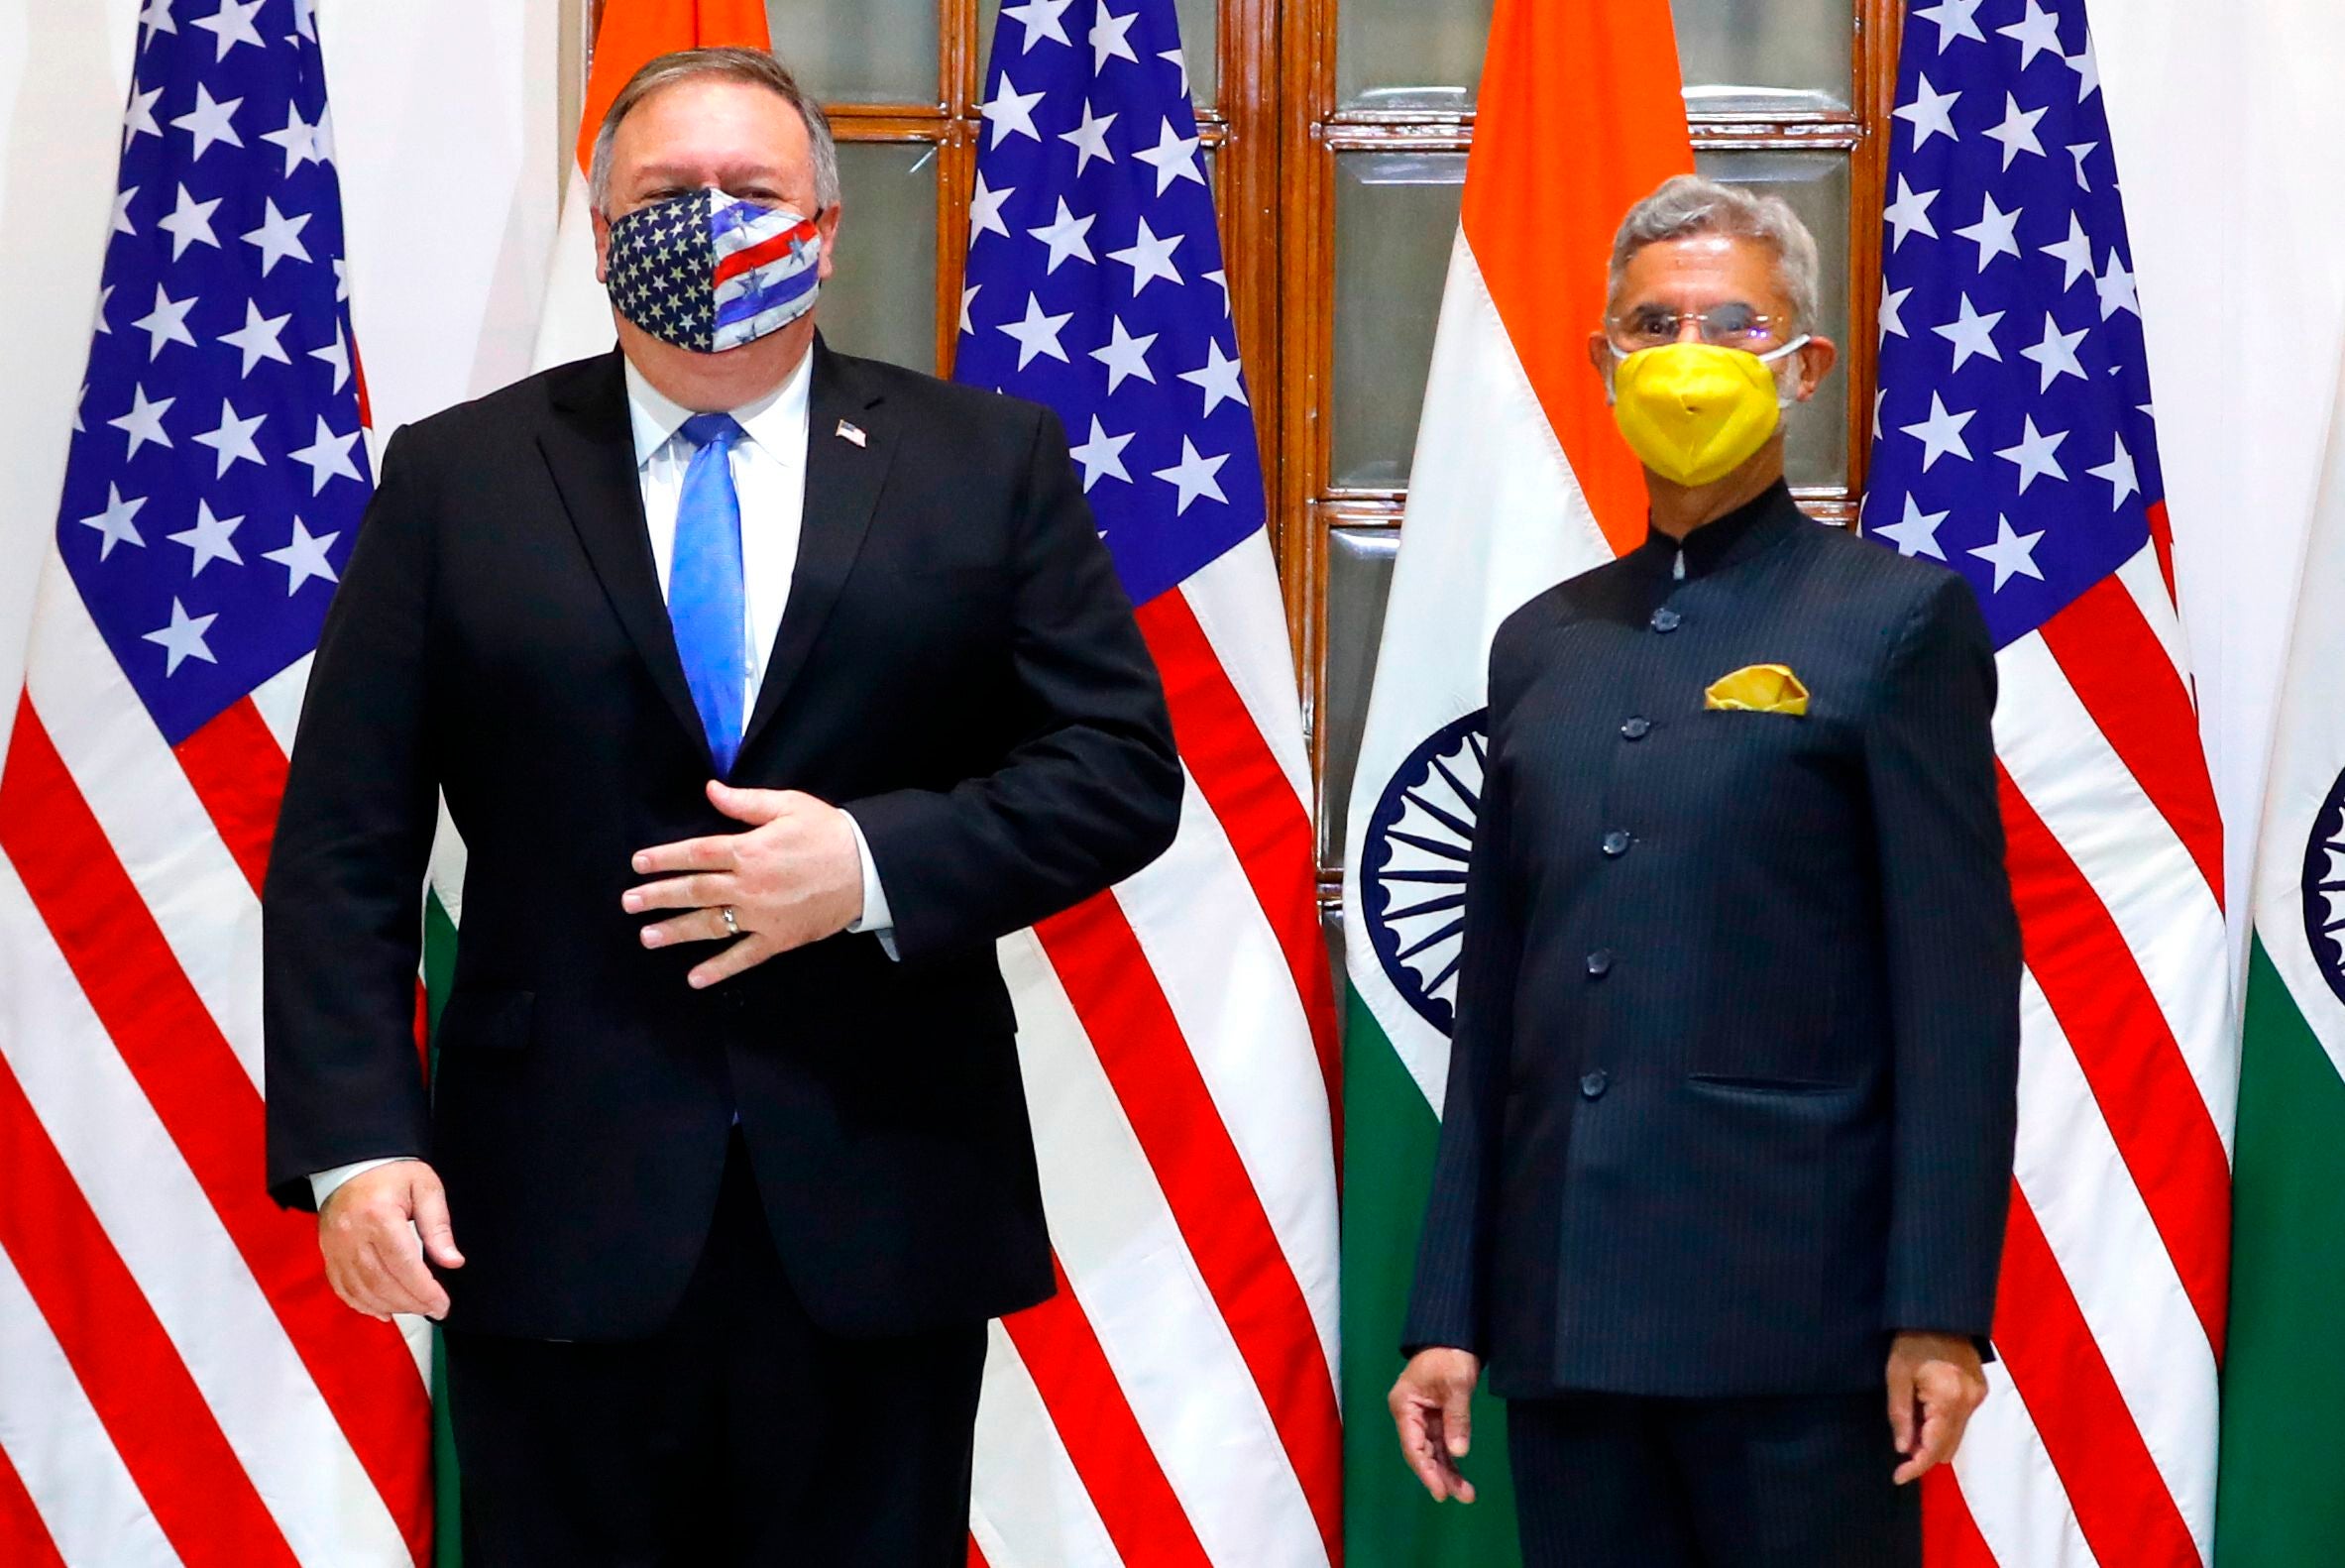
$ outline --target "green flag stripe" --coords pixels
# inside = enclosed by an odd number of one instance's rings
[[[432,1362],[432,1387],[434,1417],[434,1490],[435,1527],[434,1568],[461,1568],[460,1497],[452,1436],[447,1411],[444,1344],[435,1329]],[[427,1008],[434,1041],[435,1067],[437,1026],[453,977],[458,931],[435,891],[426,895],[423,968]]]
[[[2338,1326],[2345,1323],[2345,1237],[2339,1226],[2340,1203],[2345,1200],[2345,1085],[2258,938],[2251,947],[2234,1169],[2235,1245],[2221,1433],[2215,1560],[2225,1568],[2294,1568],[2345,1562],[2345,1501],[2335,1424],[2345,1405],[2345,1356],[2339,1353]]]
[[[1506,1464],[1503,1405],[1478,1395],[1474,1414],[1472,1452],[1463,1467],[1477,1487],[1478,1503],[1435,1505],[1402,1461],[1386,1405],[1387,1395],[1401,1366],[1397,1349],[1419,1227],[1431,1177],[1439,1123],[1358,991],[1347,985],[1344,1072],[1346,1131],[1343,1232],[1342,1364],[1345,1411],[1345,1538],[1350,1568],[1503,1568],[1519,1561],[1511,1483]]]

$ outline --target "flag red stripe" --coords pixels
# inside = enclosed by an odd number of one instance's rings
[[[1002,1321],[1034,1381],[1064,1448],[1125,1568],[1210,1568],[1210,1561],[1136,1417],[1063,1270],[1055,1257],[1058,1293],[1050,1300]],[[972,1561],[982,1562],[972,1539]]]
[[[1969,1512],[1953,1467],[1943,1465],[1923,1478],[1924,1562],[1931,1568],[1997,1568],[1996,1562]]]
[[[2162,499],[2147,505],[2148,526],[2170,602],[2178,605],[2174,562],[2174,539],[2167,503]]]
[[[968,1568],[990,1568],[976,1539],[972,1533],[968,1540]]]
[[[787,256],[793,243],[811,238],[818,232],[815,225],[809,222],[719,260],[714,273],[714,282],[720,284]]]
[[[1037,928],[1045,947],[1168,1200],[1174,1220],[1264,1400],[1334,1563],[1340,1563],[1340,1415],[1327,1360],[1303,1295],[1154,971],[1113,895],[1100,895]]]
[[[2224,898],[2223,830],[2188,692],[2172,660],[2123,582],[2114,575],[2103,578],[2041,626],[2041,633],[2063,672],[2111,746],[2197,864],[2219,908]]]
[[[188,1568],[295,1568],[296,1560],[164,1329],[42,1126],[7,1060],[0,1056],[0,1185],[10,1200],[0,1204],[0,1240],[162,1531]]]
[[[0,1561],[17,1568],[64,1568],[63,1559],[4,1447],[0,1447]]]
[[[287,756],[249,696],[216,717],[173,748],[190,785],[258,897],[263,889],[271,844],[287,773]]]
[[[429,1552],[429,1397],[397,1329],[349,1310],[326,1287],[310,1218],[278,1209],[265,1192],[257,1156],[265,1145],[262,1099],[197,994],[56,751],[28,696],[21,704],[0,791],[0,840],[104,1028],[200,1184],[417,1559]]]
[[[1330,963],[1317,901],[1315,846],[1311,821],[1207,637],[1183,592],[1164,593],[1138,611],[1138,620],[1160,670],[1174,728],[1177,750],[1226,835],[1281,945],[1302,1000],[1321,1064],[1340,1147],[1340,1069]]]
[[[2228,1261],[2229,1166],[2219,1136],[2159,1003],[2101,899],[2006,772],[1998,768],[2012,887],[2021,922],[2025,957],[2079,1062],[2123,1159],[2218,1358],[2224,1342]]]
[[[2099,1563],[2126,1568],[2200,1568],[2198,1552],[2179,1511],[2169,1493],[2026,1197],[2014,1184],[1994,1341],[2015,1388],[2019,1390],[2086,1541]]]

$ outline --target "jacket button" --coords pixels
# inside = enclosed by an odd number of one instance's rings
[[[1659,633],[1667,633],[1675,630],[1684,622],[1680,613],[1670,607],[1662,607],[1652,613],[1649,623],[1652,629]]]
[[[1614,954],[1611,949],[1600,949],[1590,953],[1585,960],[1586,973],[1593,978],[1601,978],[1608,974],[1614,962]]]
[[[1588,1071],[1580,1080],[1580,1088],[1584,1098],[1591,1100],[1599,1099],[1605,1092],[1609,1084],[1608,1074],[1602,1069]]]
[[[1632,843],[1632,836],[1624,830],[1613,830],[1605,835],[1601,844],[1602,852],[1607,856],[1616,858],[1625,854]]]
[[[1626,739],[1632,741],[1640,740],[1648,735],[1653,728],[1650,720],[1640,715],[1629,719],[1620,726],[1619,733]]]

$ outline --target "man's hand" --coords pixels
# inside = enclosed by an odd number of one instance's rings
[[[1428,1348],[1411,1358],[1388,1398],[1405,1459],[1434,1500],[1473,1503],[1476,1489],[1461,1473],[1457,1462],[1469,1453],[1471,1436],[1470,1401],[1482,1372],[1479,1358],[1463,1349]]]
[[[632,860],[640,874],[678,873],[626,892],[621,903],[630,915],[660,908],[690,912],[643,928],[640,939],[647,948],[723,940],[730,945],[690,971],[689,982],[702,989],[785,952],[836,935],[860,918],[863,904],[862,867],[852,826],[841,811],[802,792],[737,789],[712,781],[708,797],[724,814],[752,826],[746,833],[678,841],[641,851]]]
[[[389,1322],[391,1313],[419,1313],[438,1320],[446,1315],[450,1297],[425,1266],[424,1257],[446,1269],[460,1268],[465,1260],[454,1244],[442,1182],[426,1163],[412,1159],[395,1161],[355,1176],[334,1190],[319,1211],[320,1244],[329,1283],[339,1297],[353,1308]]]
[[[1969,1339],[1957,1336],[1908,1332],[1896,1336],[1886,1368],[1889,1418],[1897,1450],[1908,1458],[1893,1474],[1894,1483],[1902,1486],[1954,1457],[1968,1419],[1988,1394],[1978,1350]]]

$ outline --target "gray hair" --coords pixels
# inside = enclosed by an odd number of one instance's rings
[[[1814,330],[1820,310],[1821,267],[1817,242],[1789,203],[1779,196],[1757,194],[1697,175],[1683,174],[1671,177],[1629,211],[1618,231],[1611,257],[1607,306],[1618,300],[1629,261],[1638,251],[1652,244],[1706,234],[1759,241],[1775,252],[1777,284],[1791,305],[1800,331]]]
[[[826,209],[838,205],[840,195],[837,148],[832,128],[819,100],[804,89],[791,71],[769,51],[735,47],[717,47],[674,52],[649,60],[620,89],[604,116],[595,141],[590,169],[590,193],[593,210],[608,214],[616,132],[623,119],[646,99],[664,89],[692,79],[716,77],[767,88],[797,110],[808,130],[818,205]]]

